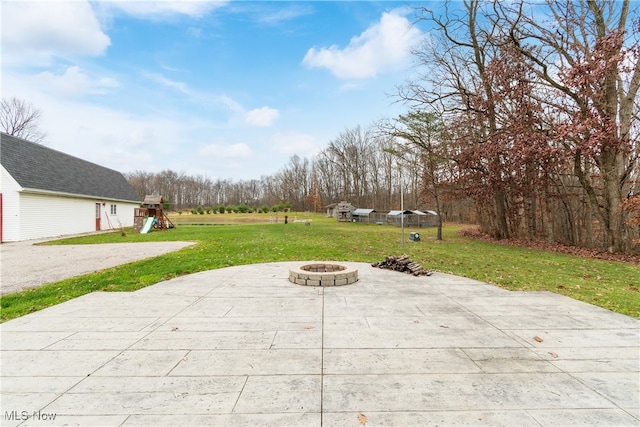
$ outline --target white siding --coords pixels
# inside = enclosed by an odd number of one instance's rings
[[[100,203],[101,219],[100,224],[102,230],[116,229],[122,226],[131,227],[133,223],[134,208],[140,206],[136,204],[92,199],[87,199],[28,193],[20,193],[20,231],[19,240],[26,240],[40,238],[84,233],[96,231],[96,222],[95,215],[96,203]],[[117,215],[110,215],[110,204],[117,204]]]
[[[95,231],[95,202],[89,199],[85,200],[36,194],[21,193],[20,212],[21,219],[20,234],[21,240],[25,240]]]
[[[20,187],[10,174],[0,164],[0,191],[2,194],[2,241],[16,241],[20,240],[19,204],[19,193]]]
[[[103,231],[111,228],[116,229],[123,227],[132,227],[134,220],[134,212],[135,208],[140,207],[140,203],[136,204],[113,201],[106,201],[104,206],[102,206],[101,217],[101,224]],[[111,205],[116,205],[116,214],[112,216],[110,208]]]

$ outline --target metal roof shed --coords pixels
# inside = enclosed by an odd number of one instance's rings
[[[352,216],[353,222],[362,222],[366,223],[373,222],[373,220],[371,216],[371,214],[376,212],[375,209],[366,209],[358,208],[353,211]]]
[[[403,215],[404,217],[404,226],[417,228],[437,226],[437,214],[433,211],[427,211],[427,213],[417,210],[392,210],[387,215],[387,222],[392,225],[401,226],[403,222]]]

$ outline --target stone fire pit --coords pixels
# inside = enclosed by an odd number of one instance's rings
[[[348,267],[342,265],[329,263],[313,263],[291,268],[289,274],[289,281],[295,284],[310,286],[340,286],[355,283],[358,279],[358,273],[357,269]]]

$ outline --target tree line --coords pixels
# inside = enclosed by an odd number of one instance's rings
[[[366,128],[359,126],[344,131],[311,159],[295,155],[275,174],[248,180],[212,179],[204,175],[191,175],[166,169],[158,173],[137,171],[125,175],[138,194],[159,194],[169,201],[173,210],[209,209],[218,211],[221,206],[231,207],[246,206],[255,211],[288,208],[298,211],[322,212],[327,205],[345,200],[357,207],[385,210],[399,209],[403,197],[405,207],[413,209],[432,209],[432,204],[424,197],[419,152],[413,149],[412,157],[399,157],[395,138],[381,131],[379,124],[373,124]],[[448,219],[458,221],[473,221],[472,206],[460,200],[451,200],[451,204],[446,204]],[[463,209],[453,210],[453,201]]]

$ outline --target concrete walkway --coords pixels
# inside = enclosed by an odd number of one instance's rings
[[[441,274],[425,277],[415,277],[358,263],[340,263],[358,268],[360,280],[352,285],[330,288],[296,286],[287,280],[289,268],[304,262],[259,264],[215,270],[177,278],[131,293],[94,293],[0,325],[2,348],[1,359],[2,425],[162,426],[175,425],[373,426],[498,425],[523,426],[638,426],[640,422],[640,321],[555,294],[511,292],[473,280]]]

